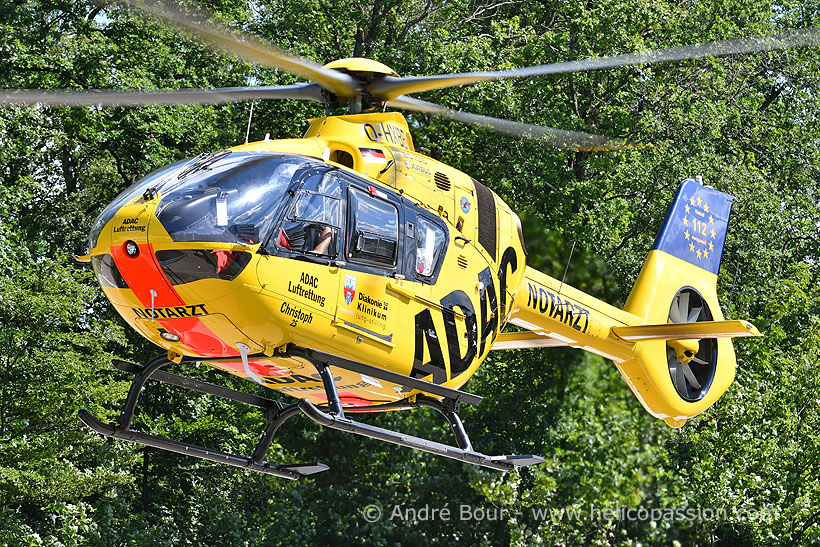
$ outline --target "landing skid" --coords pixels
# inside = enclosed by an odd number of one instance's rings
[[[481,398],[468,393],[400,375],[309,349],[294,348],[278,356],[300,357],[312,363],[321,377],[329,405],[318,407],[305,398],[289,405],[266,398],[230,389],[198,380],[165,372],[159,369],[171,363],[164,354],[142,367],[116,359],[113,363],[116,368],[135,375],[117,425],[103,423],[85,409],[80,410],[79,417],[86,425],[102,435],[207,460],[293,480],[327,470],[327,465],[315,462],[294,464],[272,464],[264,460],[270,445],[279,427],[294,415],[302,414],[323,426],[506,472],[518,467],[543,463],[543,458],[530,455],[489,456],[474,451],[458,413],[462,402],[474,404]],[[267,425],[251,456],[239,456],[133,430],[131,424],[140,393],[149,379],[259,407],[267,413]],[[444,416],[455,434],[457,446],[452,446],[355,421],[344,413],[413,409],[422,407],[433,408]],[[331,366],[362,372],[401,385],[408,390],[419,390],[442,398],[419,395],[413,399],[367,407],[343,408],[330,370]],[[224,358],[215,359],[185,358],[183,362],[230,361]]]

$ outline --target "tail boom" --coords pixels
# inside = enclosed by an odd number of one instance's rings
[[[640,325],[639,317],[619,309],[578,290],[532,268],[527,267],[521,284],[516,293],[510,323],[540,335],[560,342],[564,345],[586,350],[617,362],[625,361],[633,357],[632,349],[635,344],[617,337],[611,330],[613,326],[622,327]]]

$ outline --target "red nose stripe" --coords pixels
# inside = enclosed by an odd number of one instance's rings
[[[122,245],[110,248],[115,263],[123,278],[141,303],[144,308],[171,308],[185,305],[157,263],[151,244],[139,244],[139,254],[135,257],[129,257]],[[222,357],[239,355],[238,351],[224,342],[197,317],[181,317],[179,318],[156,318],[157,323],[167,331],[179,335],[183,345],[198,355],[205,357]],[[152,302],[151,289],[157,293]]]
[[[262,361],[249,360],[249,369],[255,374],[260,377],[286,377],[291,375],[292,371],[288,369],[269,364]],[[240,372],[244,372],[244,367],[241,362],[233,361],[231,362],[221,362],[221,364]]]
[[[111,253],[118,270],[130,288],[145,308],[150,308],[152,304],[152,296],[149,291],[154,290],[157,294],[153,300],[153,307],[168,307],[181,306],[185,304],[178,294],[177,294],[156,262],[151,244],[140,244],[138,256],[134,257],[128,256],[123,245],[110,247]]]
[[[166,319],[156,319],[168,331],[181,337],[181,343],[202,357],[214,357],[237,356],[240,352],[226,344],[197,317]]]
[[[338,395],[343,407],[359,407],[372,406],[374,402],[360,397],[350,392],[339,392]],[[325,401],[327,401],[327,396],[322,394],[311,394],[312,397]]]

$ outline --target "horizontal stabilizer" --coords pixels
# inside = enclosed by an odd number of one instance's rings
[[[672,340],[733,337],[756,337],[761,335],[757,328],[749,322],[740,320],[731,320],[729,321],[704,321],[688,323],[677,323],[633,326],[612,327],[611,332],[623,340],[634,342],[654,340]]]
[[[568,345],[560,340],[531,332],[507,332],[499,335],[491,349],[496,350],[522,349],[531,348],[558,347],[563,347]]]

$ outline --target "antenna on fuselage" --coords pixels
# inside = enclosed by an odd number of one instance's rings
[[[249,119],[247,127],[245,140],[245,144],[248,144],[249,140],[249,136],[251,125],[255,100],[251,102],[250,112],[249,115]]]
[[[558,294],[562,294],[561,293],[566,276],[567,275],[569,266],[573,255],[577,240],[573,240],[571,249],[565,269],[558,292]]]

